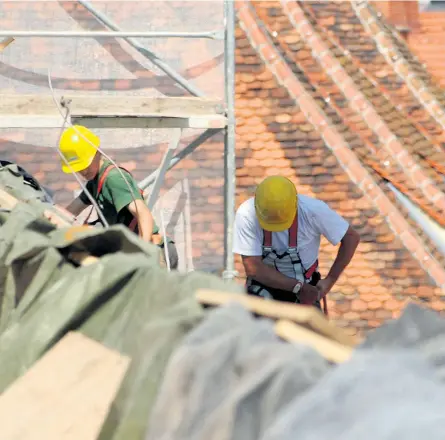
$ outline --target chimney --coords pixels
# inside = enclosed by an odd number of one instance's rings
[[[406,34],[415,30],[420,26],[419,19],[419,4],[418,0],[406,0],[402,1],[398,0],[391,0],[387,1],[372,1],[372,4],[385,16],[387,21],[398,29],[402,34]]]

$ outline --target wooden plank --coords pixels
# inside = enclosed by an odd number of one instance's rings
[[[8,37],[4,39],[0,42],[0,53],[13,42],[16,40],[12,37]]]
[[[199,289],[196,294],[197,301],[203,304],[217,306],[227,304],[231,302],[239,302],[253,313],[276,319],[283,319],[295,322],[305,326],[325,336],[342,344],[352,347],[356,345],[360,342],[358,338],[350,335],[326,319],[325,315],[314,307],[305,306],[260,298],[245,294],[237,294],[205,289]]]
[[[91,255],[86,252],[81,252],[74,251],[69,254],[69,258],[76,262],[82,266],[87,266],[95,263],[100,259],[96,257]]]
[[[220,115],[213,115],[205,116],[199,115],[197,116],[191,116],[187,118],[147,116],[141,117],[122,116],[110,117],[72,117],[72,123],[82,125],[92,129],[102,129],[119,128],[123,129],[132,128],[146,129],[155,128],[176,128],[213,129],[224,128],[227,124],[227,117]],[[0,124],[13,123],[17,124],[19,121],[13,117],[9,117],[3,122],[0,121]],[[24,118],[20,116],[21,124],[26,124],[29,122]],[[56,127],[61,127],[62,119],[60,122]],[[42,122],[50,122],[43,119]]]
[[[75,218],[67,211],[60,207],[54,205],[52,210],[48,209],[44,211],[44,215],[50,222],[54,224],[58,227],[65,227],[73,225],[68,221]],[[6,191],[0,188],[0,207],[4,209],[12,210],[19,202],[26,203],[21,201],[20,201]]]
[[[287,320],[278,320],[275,325],[274,328],[277,335],[289,342],[295,342],[309,346],[313,348],[328,361],[336,363],[341,363],[349,360],[352,354],[353,348],[339,343],[292,322]]]
[[[70,118],[73,124],[83,125],[92,129],[108,129],[119,128],[123,129],[134,128],[144,129],[159,128],[187,128],[202,129],[215,128],[213,129],[224,128],[227,124],[227,118],[223,116],[215,115],[209,116],[201,116],[186,118],[149,116],[145,117],[111,116],[97,117],[80,117]],[[60,128],[64,122],[62,117],[56,115],[52,116],[0,116],[0,129],[11,128],[39,129],[48,128]]]
[[[92,95],[64,95],[63,100],[69,103],[70,112],[72,117],[107,117],[127,116],[188,118],[190,114],[195,117],[199,116],[224,115],[224,108],[221,101],[217,100],[192,97],[160,97],[152,98],[144,96],[112,95]],[[59,113],[51,95],[0,94],[0,117],[23,116],[59,116]]]
[[[91,226],[74,226],[60,215],[58,215],[57,211],[67,216],[67,217],[72,216],[68,211],[54,204],[53,209],[56,211],[46,210],[44,212],[44,216],[57,227],[71,227],[66,231],[67,237],[69,234],[73,234],[77,231],[82,230]],[[0,208],[11,210],[19,203],[19,200],[7,192],[0,188]],[[85,252],[71,252],[70,257],[72,260],[83,266],[89,265],[97,262],[98,258],[90,255]]]
[[[38,361],[21,377],[14,382],[0,397],[0,440],[94,440],[98,438],[101,428],[130,363],[130,359],[78,333],[70,332]]]

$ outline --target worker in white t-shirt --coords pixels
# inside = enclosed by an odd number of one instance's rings
[[[298,194],[294,184],[287,178],[280,176],[270,176],[258,185],[254,197],[246,201],[238,208],[235,219],[233,252],[241,255],[247,278],[247,291],[251,294],[278,300],[320,306],[320,300],[326,296],[351,260],[359,242],[359,235],[344,218],[331,209],[325,202],[306,196]],[[335,260],[327,276],[322,280],[317,269],[320,241],[322,234],[333,245],[341,244]]]

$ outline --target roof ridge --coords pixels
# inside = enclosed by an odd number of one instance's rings
[[[276,79],[281,84],[286,88],[307,119],[319,132],[328,148],[333,151],[338,161],[349,176],[351,180],[380,212],[393,230],[420,265],[431,277],[439,287],[445,288],[445,271],[433,256],[426,252],[424,243],[384,192],[376,183],[373,178],[350,149],[342,134],[332,125],[330,120],[311,95],[295,76],[290,68],[275,49],[269,37],[261,28],[260,21],[253,10],[249,0],[238,0],[236,4],[239,23],[252,45]]]
[[[445,219],[443,211],[439,209],[418,190],[416,183],[409,183],[402,167],[391,160],[391,154],[381,146],[380,139],[373,132],[363,119],[361,113],[354,111],[348,106],[337,105],[337,100],[345,97],[336,84],[327,74],[315,57],[307,58],[303,53],[309,52],[310,48],[293,26],[278,0],[266,3],[258,2],[252,3],[252,7],[257,13],[268,33],[273,36],[273,43],[282,55],[295,74],[297,68],[301,72],[301,76],[310,83],[326,104],[332,112],[327,113],[331,120],[337,124],[348,141],[355,154],[363,161],[371,154],[376,156],[378,160],[388,168],[389,180],[399,189],[403,188],[402,192],[407,195],[421,207],[424,212],[445,227]],[[364,129],[358,129],[356,118],[367,127]],[[275,11],[272,18],[268,13],[269,5]],[[319,71],[327,76],[319,79]],[[320,106],[324,103],[320,101]],[[373,172],[377,169],[373,167]]]
[[[356,113],[360,114],[368,125],[380,138],[384,147],[393,157],[400,166],[412,184],[420,186],[426,198],[438,207],[441,211],[445,212],[445,193],[437,189],[437,186],[423,170],[380,114],[337,59],[314,27],[297,1],[288,2],[284,0],[280,0],[284,10],[295,28],[312,49],[313,56],[317,59],[326,72],[349,101],[351,107]],[[359,72],[369,81],[365,72]]]
[[[344,56],[362,72],[373,85],[379,89],[380,94],[384,96],[389,102],[394,100],[388,88],[382,83],[379,84],[362,66],[361,62],[350,55],[350,53],[347,49],[343,49],[342,45],[338,41],[334,36],[329,35],[322,26],[320,26],[316,16],[311,8],[311,1],[305,1],[301,6],[310,22],[317,28],[323,30],[323,37],[331,44],[335,46],[336,50],[340,50]],[[444,153],[443,148],[439,145],[442,140],[433,140],[430,135],[428,129],[422,124],[428,121],[419,121],[405,110],[404,105],[410,106],[402,101],[402,104],[395,106],[397,110],[410,120],[417,130],[422,132],[425,138],[437,147],[439,148],[441,153]],[[413,100],[416,100],[416,106],[424,110],[425,114],[429,116],[430,120],[435,122],[439,128],[440,125],[430,114],[410,89],[404,80],[404,82]],[[445,146],[445,130],[441,128],[441,136]],[[398,34],[394,35],[399,38]],[[355,13],[351,6],[351,10]],[[382,14],[378,14],[379,18]]]
[[[404,44],[400,39],[400,37],[385,24],[382,18],[376,19],[377,13],[367,0],[350,1],[351,5],[361,23],[368,31],[372,36],[380,51],[389,64],[393,66],[395,72],[405,81],[407,85],[435,120],[445,129],[445,93],[441,92],[433,83],[429,74],[425,69],[422,69],[423,78],[418,75],[412,67],[411,62],[418,63],[416,69],[421,69],[421,64],[411,51],[406,48],[409,54],[411,59],[407,59],[398,46]],[[443,103],[438,100],[436,96],[439,93]]]

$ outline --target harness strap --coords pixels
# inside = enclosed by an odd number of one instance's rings
[[[108,165],[102,174],[99,180],[96,195],[96,199],[97,199],[101,192],[106,179],[111,169],[115,167],[112,163],[111,165]],[[137,218],[133,216],[133,218],[128,227],[131,231],[135,231],[135,230],[137,226]],[[84,223],[85,224],[87,223],[89,218],[91,215],[94,208],[95,207],[92,207],[88,216]],[[120,168],[126,172],[131,175],[129,171],[122,167],[118,167]],[[142,189],[139,189],[140,195],[141,193],[142,198],[144,198]]]
[[[291,226],[289,229],[289,247],[297,247],[298,227],[298,213],[297,213]],[[272,247],[272,233],[271,231],[263,230],[263,246],[266,247]]]
[[[290,228],[289,229],[289,248],[297,248],[298,238],[298,212],[297,212]]]
[[[266,247],[272,247],[272,232],[270,231],[263,230],[263,246]]]
[[[314,263],[305,273],[305,275],[307,279],[311,278],[313,274],[316,270],[318,267],[318,258]]]
[[[297,211],[293,222],[289,229],[289,237],[288,242],[289,248],[297,249],[298,239],[298,213]],[[263,247],[272,248],[272,231],[263,230]],[[317,259],[311,267],[307,270],[305,270],[304,275],[306,279],[310,279],[315,271],[317,270],[319,263]]]

